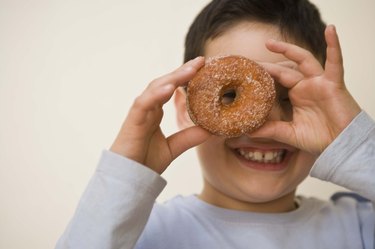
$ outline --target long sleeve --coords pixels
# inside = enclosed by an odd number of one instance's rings
[[[315,163],[311,172],[311,176],[340,185],[358,193],[374,202],[375,198],[375,122],[363,110],[320,156]]]
[[[68,248],[77,249],[81,249],[88,248],[93,249],[132,248],[143,230],[149,216],[155,200],[166,184],[165,180],[156,173],[142,165],[109,151],[104,151],[96,171],[89,183],[81,199],[74,215],[64,233],[57,243],[56,249],[64,249]]]

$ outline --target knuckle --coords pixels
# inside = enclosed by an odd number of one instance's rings
[[[151,81],[148,86],[147,89],[150,89],[155,87],[160,84],[160,82],[162,78],[163,77],[158,77],[160,78],[157,78]]]
[[[144,109],[145,107],[144,101],[144,97],[145,96],[141,95],[137,97],[136,97],[133,102],[133,108],[138,109]]]

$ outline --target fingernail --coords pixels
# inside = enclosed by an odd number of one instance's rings
[[[199,56],[195,58],[196,59],[190,60],[192,61],[190,62],[194,64],[199,62],[203,59],[205,58],[203,56]]]
[[[194,59],[193,60],[194,62],[197,61],[201,60],[203,57],[204,56],[199,56]]]
[[[189,71],[193,71],[194,68],[192,66],[188,66],[183,68],[184,71],[188,71],[189,73]]]
[[[182,67],[182,70],[187,71],[191,71],[195,70],[194,65],[201,60],[203,60],[201,59],[205,57],[199,56],[197,57],[196,58],[189,61]]]

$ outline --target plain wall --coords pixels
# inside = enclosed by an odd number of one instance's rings
[[[109,147],[118,131],[133,100],[151,80],[172,70],[182,64],[183,42],[188,27],[197,13],[209,1],[205,0],[166,0],[152,1],[146,0],[129,1],[110,0],[52,1],[0,0],[0,248],[15,249],[27,248],[34,249],[53,248],[57,239],[62,233],[73,213],[80,197],[96,167],[101,151]],[[321,9],[324,20],[337,26],[341,40],[345,63],[347,86],[362,107],[375,118],[375,28],[375,0],[350,1],[346,0],[314,0]],[[194,150],[190,150],[177,159],[164,175],[169,184],[159,198],[161,202],[177,194],[186,195],[199,192],[202,183]],[[309,178],[299,189],[299,194],[312,195],[325,199],[341,188]],[[165,108],[165,118],[161,126],[167,135],[177,130],[173,105],[169,103]]]

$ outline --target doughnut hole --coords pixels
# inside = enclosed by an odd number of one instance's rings
[[[230,87],[228,88],[223,88],[220,95],[220,103],[224,105],[229,105],[233,103],[235,101],[237,94],[236,88]]]

